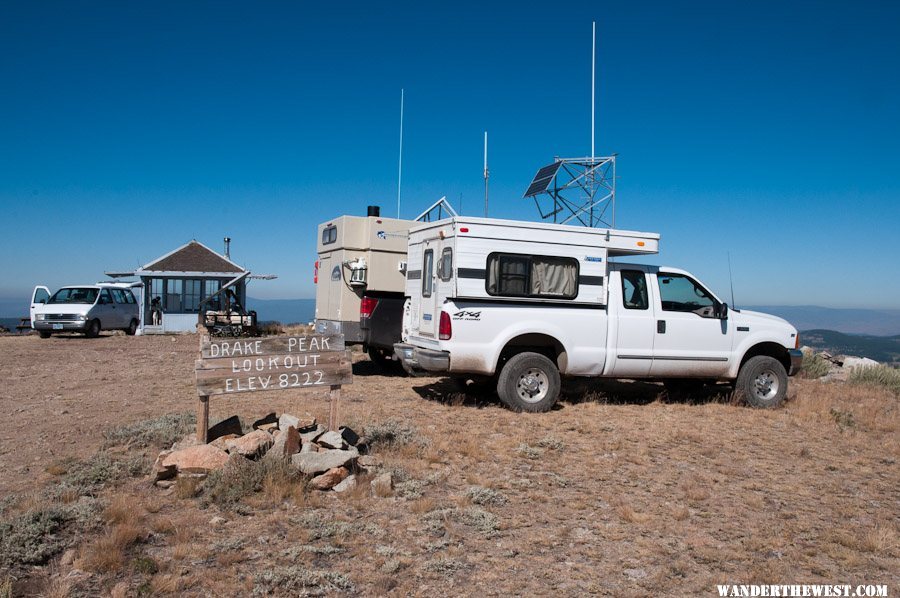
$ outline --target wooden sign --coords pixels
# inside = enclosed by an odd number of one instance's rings
[[[345,349],[343,335],[282,336],[262,338],[213,339],[203,335],[200,344],[200,358],[196,362],[195,375],[200,404],[198,408],[198,437],[205,443],[208,429],[208,400],[209,396],[261,391],[314,389],[318,387],[328,387],[331,400],[330,429],[336,428],[337,406],[341,385],[352,383],[352,374],[350,352]]]

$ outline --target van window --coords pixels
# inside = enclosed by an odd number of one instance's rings
[[[120,289],[111,289],[112,296],[117,304],[127,304],[128,302],[124,292]]]
[[[126,298],[126,302],[129,304],[135,304],[137,303],[135,298],[134,295],[131,290],[124,290],[123,293],[124,293]]]
[[[438,268],[438,275],[441,280],[446,282],[452,279],[452,248],[444,248],[442,252]]]
[[[335,242],[337,237],[337,227],[333,225],[327,227],[323,229],[322,236],[322,244],[325,245],[330,244]]]
[[[102,289],[100,293],[98,304],[112,304],[113,302],[112,297],[111,297],[108,289]]]
[[[573,258],[492,253],[488,256],[487,265],[486,290],[489,295],[499,296],[568,299],[574,299],[578,292],[578,262]]]
[[[716,302],[703,287],[684,275],[659,273],[657,277],[659,285],[661,304],[662,309],[666,311],[693,312],[714,306]]]
[[[646,310],[649,306],[646,278],[644,272],[635,270],[621,270],[622,283],[623,305],[626,309]]]
[[[432,295],[434,267],[433,258],[433,249],[428,249],[424,251],[423,268],[422,293],[423,297],[429,297]]]

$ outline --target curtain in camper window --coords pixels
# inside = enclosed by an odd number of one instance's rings
[[[578,295],[578,273],[577,260],[570,258],[501,254],[492,254],[488,256],[486,288],[489,295],[497,296],[540,297],[572,299]]]
[[[532,260],[531,294],[546,296],[574,297],[577,293],[577,268],[573,259],[535,256]]]

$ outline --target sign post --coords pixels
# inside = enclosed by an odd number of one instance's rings
[[[195,374],[198,395],[197,434],[199,440],[206,443],[209,426],[209,400],[211,396],[271,390],[307,390],[327,387],[330,401],[329,428],[335,431],[338,425],[338,406],[341,385],[352,383],[350,352],[345,349],[343,335],[280,336],[260,338],[211,339],[207,334],[200,337],[200,357],[196,362]]]

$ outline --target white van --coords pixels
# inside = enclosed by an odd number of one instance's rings
[[[401,342],[394,349],[407,371],[445,373],[457,378],[490,381],[506,404],[515,410],[546,411],[559,399],[560,375],[654,379],[676,384],[680,381],[730,381],[752,406],[776,406],[785,399],[787,376],[798,371],[801,357],[797,330],[782,319],[754,312],[734,310],[685,270],[609,262],[609,258],[658,253],[658,234],[479,218],[457,217],[414,227],[410,230],[405,312]]]
[[[41,338],[49,338],[53,333],[79,332],[90,338],[97,337],[101,330],[123,330],[129,335],[134,335],[138,329],[140,318],[138,302],[127,284],[101,283],[92,285],[65,286],[51,295],[48,288],[44,286],[36,286],[33,292],[30,312],[32,328],[38,332]]]

